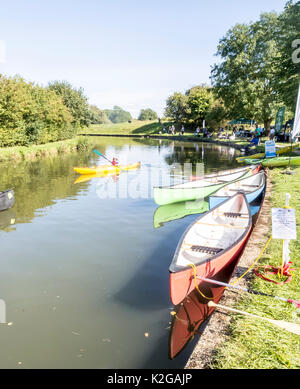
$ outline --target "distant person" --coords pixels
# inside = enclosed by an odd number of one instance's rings
[[[274,140],[275,134],[275,129],[272,127],[270,131],[269,139],[272,140]]]
[[[250,140],[249,147],[256,146],[259,144],[259,138],[256,136],[252,136],[254,137]]]
[[[231,140],[235,140],[235,132],[233,131],[231,136],[228,138]]]
[[[257,124],[254,132],[257,137],[260,137],[262,133],[262,131],[261,126],[260,128]]]
[[[184,135],[184,126],[182,126],[181,131],[181,135]]]
[[[114,157],[112,161],[112,165],[114,166],[118,166],[119,165],[118,158]]]
[[[198,126],[196,130],[196,134],[199,138],[200,134],[200,127]]]

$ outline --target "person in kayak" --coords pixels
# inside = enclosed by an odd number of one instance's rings
[[[112,165],[114,166],[118,166],[119,165],[118,158],[114,157],[112,161]]]

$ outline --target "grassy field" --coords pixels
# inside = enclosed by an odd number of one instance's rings
[[[230,329],[230,338],[217,351],[212,367],[216,369],[298,369],[300,365],[300,337],[278,328],[268,322],[250,318],[232,313],[232,323]],[[285,203],[285,193],[290,193],[291,197],[290,204],[296,211],[297,232],[298,240],[290,240],[290,256],[295,270],[291,282],[280,286],[263,280],[253,275],[251,288],[266,293],[287,298],[299,299],[300,275],[300,243],[299,239],[300,233],[300,195],[299,191],[300,173],[300,168],[294,169],[296,174],[292,175],[282,174],[283,168],[277,168],[269,171],[269,175],[273,185],[271,200],[271,207],[283,207]],[[273,298],[247,294],[244,293],[236,308],[245,311],[269,318],[293,322],[300,324],[300,318],[295,305],[279,301]],[[270,245],[259,261],[260,265],[270,264],[277,267],[281,267],[281,241],[272,239]],[[274,280],[281,281],[277,276],[272,276]]]
[[[147,134],[158,134],[161,130],[163,125],[157,122],[157,120],[153,121],[146,121],[132,120],[131,124],[130,122],[121,123],[111,123],[96,125],[92,125],[80,132],[83,134],[100,134],[121,135]]]

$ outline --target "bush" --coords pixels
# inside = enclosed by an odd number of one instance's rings
[[[6,147],[19,145],[24,146],[32,144],[41,144],[74,137],[77,129],[72,125],[73,117],[59,96],[54,92],[46,88],[36,86],[32,83],[26,83],[22,78],[17,76],[10,78],[0,75],[0,147]]]
[[[76,89],[71,84],[66,81],[54,81],[49,84],[48,88],[52,91],[54,91],[57,95],[61,97],[65,105],[69,110],[73,118],[73,126],[78,127],[88,126],[90,123],[90,115],[89,106],[87,102],[87,99],[84,95],[82,88]]]
[[[99,124],[110,123],[110,121],[104,111],[99,109],[98,107],[94,105],[90,105],[89,109],[90,111],[90,118],[91,124]]]
[[[132,118],[130,113],[117,106],[114,106],[113,110],[110,110],[106,109],[105,112],[107,116],[111,122],[116,123],[128,122],[133,119]]]
[[[139,115],[138,120],[144,121],[149,120],[154,120],[158,119],[158,116],[156,112],[149,108],[147,109],[143,109],[141,110]]]

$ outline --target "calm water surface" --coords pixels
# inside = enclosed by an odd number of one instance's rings
[[[0,368],[179,368],[184,366],[194,347],[197,337],[172,361],[169,357],[169,341],[172,317],[170,313],[174,308],[169,298],[168,269],[178,242],[183,232],[198,215],[192,215],[166,223],[160,228],[153,227],[153,214],[158,207],[151,197],[119,198],[101,198],[104,189],[111,191],[131,180],[137,188],[151,186],[148,171],[160,172],[161,176],[168,175],[172,163],[203,162],[205,172],[235,167],[234,150],[229,148],[198,143],[186,143],[141,139],[97,138],[95,142],[98,150],[109,157],[118,156],[121,163],[142,161],[141,170],[121,174],[117,182],[112,177],[96,178],[84,182],[74,183],[78,176],[73,170],[73,166],[92,166],[106,162],[92,152],[79,153],[14,164],[0,164],[0,191],[11,187],[15,188],[16,202],[13,208],[0,214],[0,299],[6,303],[6,324],[0,324]],[[150,170],[144,165],[151,163],[156,167]],[[174,182],[182,182],[181,177],[175,177]]]

